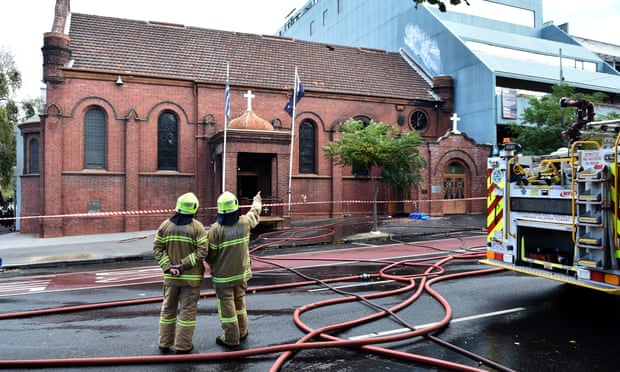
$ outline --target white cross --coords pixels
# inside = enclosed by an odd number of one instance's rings
[[[459,134],[461,133],[458,129],[457,127],[458,121],[462,120],[460,119],[462,118],[458,117],[457,113],[453,113],[450,119],[452,122],[452,132],[455,134]]]
[[[247,111],[252,111],[252,99],[255,98],[255,95],[253,95],[251,90],[248,90],[246,94],[244,94],[244,97],[246,97],[248,101],[247,106]]]

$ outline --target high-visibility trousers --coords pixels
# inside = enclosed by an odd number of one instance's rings
[[[159,330],[159,346],[163,348],[174,346],[177,351],[185,351],[190,350],[193,346],[193,336],[196,322],[197,306],[200,295],[200,286],[164,286],[163,302],[160,315]]]
[[[248,331],[248,319],[246,307],[246,300],[247,282],[241,285],[224,288],[215,288],[216,292],[218,313],[222,328],[222,334],[221,338],[227,345],[235,346],[240,343],[240,338],[246,336]]]

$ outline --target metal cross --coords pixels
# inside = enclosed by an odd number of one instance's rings
[[[453,113],[450,119],[452,122],[452,132],[455,134],[459,134],[461,133],[458,129],[457,127],[458,121],[462,120],[460,119],[462,118],[458,117],[457,113]]]
[[[244,93],[244,97],[246,97],[248,101],[247,106],[247,111],[252,111],[252,99],[255,98],[255,95],[251,93],[253,92],[250,90],[249,89],[245,95]]]

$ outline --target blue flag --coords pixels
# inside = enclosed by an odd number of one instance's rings
[[[229,83],[228,68],[227,71],[227,75],[225,91],[225,114],[226,118],[230,118],[230,92]]]
[[[285,106],[284,109],[291,117],[293,116],[293,112],[294,108],[304,95],[304,88],[298,76],[296,76],[296,88],[292,95],[290,96],[289,100]]]

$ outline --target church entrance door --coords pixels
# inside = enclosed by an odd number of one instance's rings
[[[466,175],[463,166],[455,162],[448,164],[444,173],[443,182],[443,192],[444,196],[443,209],[443,214],[462,214],[467,213],[467,204],[465,198],[465,186],[467,183]]]

